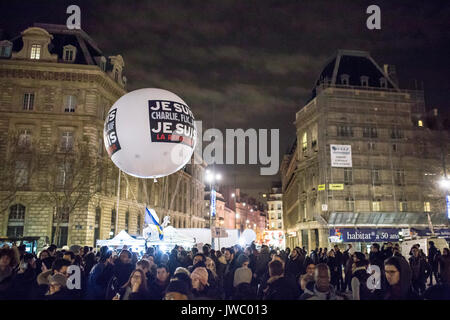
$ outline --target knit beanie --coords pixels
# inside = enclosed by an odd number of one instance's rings
[[[192,280],[197,279],[199,280],[201,284],[205,286],[208,285],[208,273],[206,268],[202,267],[197,267],[191,274],[191,278]]]
[[[234,276],[233,286],[236,287],[240,284],[243,283],[249,283],[250,285],[252,278],[252,272],[249,268],[241,267],[236,269]]]

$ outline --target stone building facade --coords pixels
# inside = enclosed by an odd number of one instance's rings
[[[54,205],[44,205],[38,200],[44,191],[38,181],[49,174],[40,165],[31,172],[32,159],[20,158],[16,161],[13,181],[20,182],[20,187],[2,184],[0,192],[2,205],[0,216],[0,235],[13,237],[30,236],[40,237],[39,246],[52,242],[62,245],[76,244],[93,246],[96,239],[108,239],[124,228],[131,234],[141,234],[144,222],[145,206],[153,207],[161,219],[168,214],[171,218],[171,224],[175,227],[206,226],[203,215],[204,197],[203,175],[206,164],[198,165],[191,161],[183,170],[157,181],[135,178],[121,173],[119,208],[116,216],[119,171],[108,158],[103,141],[103,127],[106,114],[115,101],[126,93],[126,79],[123,75],[124,61],[120,55],[106,57],[92,39],[82,30],[68,30],[65,26],[44,24],[36,24],[13,39],[0,41],[0,158],[6,160],[11,158],[11,136],[17,133],[19,142],[25,142],[36,150],[36,154],[51,154],[53,145],[58,146],[57,157],[62,146],[70,152],[76,152],[77,141],[85,141],[89,147],[93,161],[101,167],[91,179],[96,179],[95,192],[86,206],[76,207],[65,220],[57,225],[60,229],[59,239],[54,239],[56,226],[54,220],[59,209]]]
[[[281,188],[277,188],[273,187],[268,194],[267,198],[268,214],[268,230],[284,230],[283,223],[283,209],[282,192]]]
[[[284,157],[281,167],[285,231],[287,236],[287,246],[304,246],[309,250],[329,246],[329,231],[333,228],[410,228],[447,227],[448,223],[445,212],[445,192],[438,187],[438,179],[443,176],[442,157],[447,157],[449,149],[440,147],[448,141],[448,132],[435,132],[426,127],[424,93],[420,90],[403,90],[398,87],[392,66],[381,67],[373,60],[368,52],[340,50],[324,68],[319,76],[311,100],[296,113],[296,140],[289,152]],[[343,167],[332,165],[330,145],[351,146],[351,166]]]

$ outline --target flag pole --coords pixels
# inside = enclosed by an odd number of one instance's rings
[[[119,234],[118,233],[118,224],[119,208],[120,194],[120,190],[121,174],[121,170],[119,169],[118,181],[117,198],[116,209],[115,226],[115,235]]]

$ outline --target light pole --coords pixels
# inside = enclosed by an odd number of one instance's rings
[[[222,178],[221,174],[219,173],[216,174],[214,171],[206,170],[206,174],[205,178],[207,183],[208,181],[210,188],[210,226],[211,232],[213,229],[211,228],[215,227],[216,203],[216,196],[214,188],[214,184],[216,181],[220,181]],[[216,249],[215,248],[215,238],[213,237],[211,238],[211,242],[212,248]]]

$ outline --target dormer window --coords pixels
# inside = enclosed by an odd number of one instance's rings
[[[3,58],[9,58],[11,57],[12,47],[12,43],[9,41],[5,40],[0,42],[0,57]]]
[[[30,59],[37,60],[39,60],[41,55],[41,45],[37,44],[33,44],[31,47],[31,50]]]
[[[63,53],[63,60],[66,62],[74,62],[76,57],[76,47],[75,47],[71,45],[66,45],[68,46],[64,46]]]
[[[382,77],[380,79],[380,87],[385,88],[387,88],[387,82],[386,78]]]
[[[341,84],[347,86],[349,85],[349,75],[345,74],[342,74],[340,78],[341,80]]]
[[[368,87],[368,79],[370,79],[366,76],[362,76],[360,77],[361,85],[361,86],[366,87]]]
[[[106,72],[106,61],[105,57],[101,57],[100,62],[100,69],[104,72]]]

